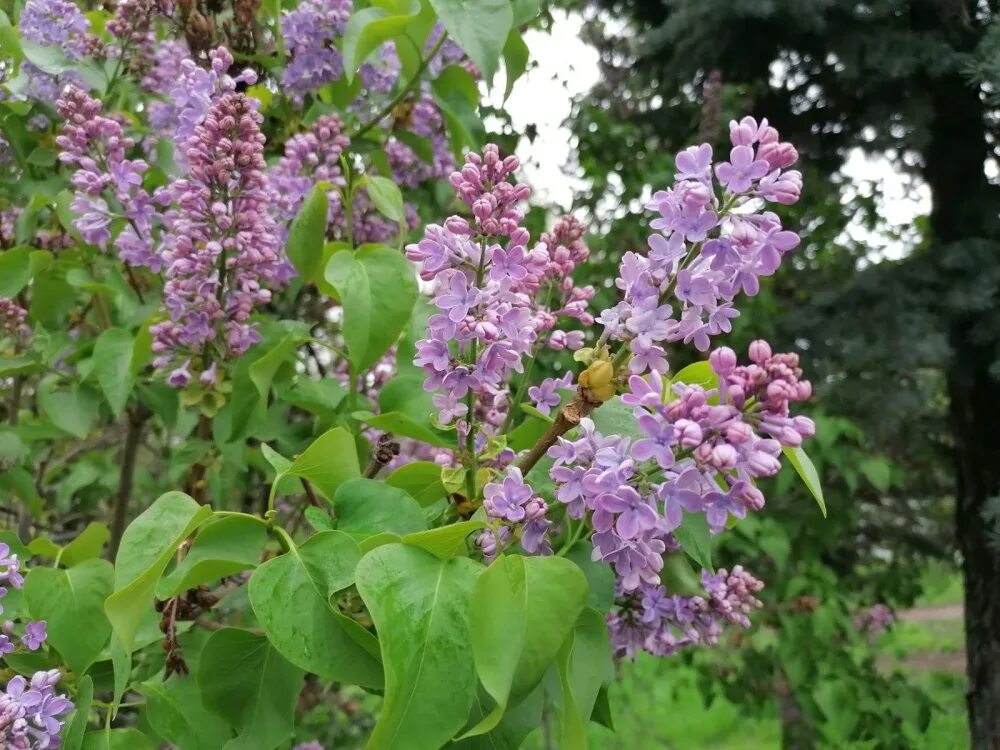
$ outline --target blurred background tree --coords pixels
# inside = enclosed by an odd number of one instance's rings
[[[794,596],[802,575],[833,581],[824,591],[863,601],[907,603],[919,593],[918,568],[929,558],[960,554],[964,579],[969,723],[975,749],[1000,747],[1000,549],[995,542],[1000,503],[1000,226],[1000,199],[995,184],[1000,81],[1000,29],[994,0],[673,0],[571,0],[562,4],[585,13],[588,38],[600,50],[602,80],[575,108],[572,124],[588,189],[578,201],[609,234],[595,250],[594,279],[611,278],[622,250],[644,247],[647,231],[639,197],[671,181],[675,151],[700,139],[726,148],[728,119],[745,113],[768,118],[800,151],[806,189],[790,220],[807,229],[794,272],[782,272],[756,301],[756,311],[779,312],[768,331],[751,306],[733,338],[767,336],[779,345],[801,349],[821,405],[837,429],[821,452],[830,495],[831,520],[826,527],[787,526],[788,517],[811,509],[793,495],[776,508],[795,565],[776,581],[783,595]],[[804,747],[836,739],[818,732],[815,721],[837,703],[838,681],[855,677],[855,686],[877,673],[873,666],[840,675],[814,661],[768,671],[767,678],[778,697],[786,747]],[[880,182],[860,184],[844,175],[845,162],[864,153],[916,190],[930,193],[930,214],[900,229],[886,222]],[[840,724],[845,737],[874,737],[861,709]],[[900,747],[910,746],[898,726],[908,713],[896,704],[884,728]],[[827,693],[805,687],[816,677],[835,681]],[[806,626],[789,621],[780,624],[787,638]],[[849,702],[863,703],[861,695],[840,694]],[[774,556],[758,539],[758,553]]]

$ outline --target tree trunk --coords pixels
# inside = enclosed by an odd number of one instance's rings
[[[988,153],[982,107],[977,90],[957,75],[932,82],[935,120],[931,127],[931,140],[924,152],[926,178],[933,196],[930,259],[942,284],[941,301],[952,351],[947,376],[956,466],[956,533],[963,564],[968,685],[967,702],[973,750],[1000,750],[1000,546],[990,540],[991,529],[982,513],[988,500],[1000,496],[1000,380],[990,371],[997,359],[1000,333],[984,324],[1000,299],[974,299],[977,280],[988,274],[995,275],[1000,264],[1000,246],[995,222],[1000,206],[982,171]]]

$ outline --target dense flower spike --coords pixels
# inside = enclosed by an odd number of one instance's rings
[[[624,294],[623,301],[600,315],[606,338],[627,341],[632,353],[631,366],[633,373],[668,370],[663,342],[693,343],[700,351],[708,350],[711,336],[731,331],[731,320],[739,315],[733,300],[741,292],[754,296],[759,290],[759,277],[772,275],[781,263],[782,256],[800,244],[797,234],[783,229],[776,214],[762,209],[767,202],[796,203],[801,187],[801,174],[787,169],[798,157],[792,145],[780,141],[776,129],[747,117],[731,124],[732,148],[729,161],[719,164],[714,170],[723,186],[713,183],[712,148],[707,144],[687,149],[677,156],[676,181],[671,189],[656,192],[647,206],[661,215],[650,224],[658,232],[650,236],[648,257],[629,252],[624,256],[617,284]]]
[[[271,289],[285,284],[294,272],[282,254],[274,219],[267,210],[272,198],[263,157],[264,138],[259,129],[261,118],[252,101],[243,94],[227,93],[217,98],[186,144],[187,178],[177,180],[157,194],[159,201],[172,206],[163,217],[168,232],[164,239],[163,259],[166,265],[165,306],[170,319],[152,326],[157,368],[175,367],[167,380],[178,388],[188,384],[194,371],[208,371],[215,356],[238,355],[246,351],[259,337],[250,318],[255,306],[270,301]],[[205,351],[208,344],[215,343],[215,352]]]
[[[118,216],[125,218],[129,223],[114,240],[114,245],[122,261],[134,266],[147,266],[154,271],[161,269],[161,259],[153,252],[152,223],[154,209],[151,198],[142,186],[142,177],[148,167],[144,160],[126,158],[126,154],[134,145],[134,141],[126,136],[121,120],[101,115],[101,103],[76,86],[68,86],[57,103],[57,110],[64,119],[62,133],[56,141],[61,150],[59,157],[63,163],[78,165],[71,181],[76,190],[72,208],[75,214],[74,225],[85,241],[105,248],[111,238],[111,223]],[[111,198],[117,207],[110,206],[106,198]]]
[[[39,45],[58,47],[69,60],[77,60],[87,54],[94,37],[89,33],[90,23],[76,4],[68,0],[27,0],[19,18],[19,30],[24,39]],[[55,75],[44,72],[29,61],[24,61],[21,66],[26,79],[25,94],[28,98],[53,104],[64,86],[71,83],[81,84],[81,79],[74,70]]]
[[[285,12],[281,20],[281,29],[290,58],[284,72],[283,83],[294,99],[300,102],[306,94],[340,78],[343,71],[342,55],[332,42],[342,35],[351,13],[353,4],[351,0],[304,0],[294,10]]]

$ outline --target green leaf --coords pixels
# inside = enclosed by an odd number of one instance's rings
[[[699,385],[707,390],[718,387],[718,379],[707,360],[702,360],[691,364],[678,371],[671,380],[671,383],[681,383],[689,385]]]
[[[509,97],[516,82],[526,71],[529,58],[529,50],[519,30],[515,27],[509,34],[503,48],[506,82],[504,97],[505,102]]]
[[[55,46],[44,46],[23,38],[21,38],[21,48],[26,59],[43,72],[55,75],[65,72],[73,67],[73,62],[69,60],[61,49]]]
[[[426,521],[421,507],[407,492],[382,482],[364,478],[356,478],[343,483],[338,488],[333,499],[334,515],[337,528],[360,540],[379,533],[388,532],[401,535],[426,529]]]
[[[540,6],[539,0],[512,0],[513,20],[514,27],[518,27],[531,21],[539,14]]]
[[[0,253],[0,296],[13,298],[25,287],[32,278],[50,265],[53,257],[51,252],[42,250],[34,250],[28,247],[14,247]]]
[[[109,638],[111,627],[103,611],[103,602],[112,591],[114,570],[111,564],[103,560],[89,560],[67,570],[37,567],[32,569],[25,581],[24,594],[32,617],[47,622],[48,643],[56,649],[73,672],[80,676],[98,658]]]
[[[660,580],[672,594],[687,596],[702,595],[704,591],[699,576],[692,567],[688,555],[677,552],[672,552],[664,555],[664,565],[660,573]]]
[[[300,207],[289,228],[288,238],[286,246],[288,257],[304,281],[312,281],[320,267],[326,235],[328,211],[328,198],[327,193],[331,187],[327,182],[319,182],[313,186]]]
[[[476,690],[476,679],[469,633],[469,600],[477,577],[483,570],[481,565],[465,558],[442,560],[413,546],[390,544],[375,549],[362,559],[357,568],[357,588],[368,608],[378,633],[385,673],[385,691],[382,709],[367,746],[371,750],[438,750],[460,730],[466,721]]]
[[[364,245],[355,254],[345,251],[337,252],[330,258],[325,270],[325,278],[337,291],[343,305],[344,317],[342,328],[353,372],[360,373],[367,369],[396,342],[409,321],[418,293],[416,277],[410,262],[398,251],[381,245]]]
[[[42,364],[28,357],[20,356],[21,357],[6,358],[0,357],[0,377],[8,377],[16,375],[27,374],[45,369]]]
[[[294,715],[303,679],[303,672],[285,660],[270,644],[266,638],[237,628],[224,628],[213,633],[205,643],[197,672],[197,681],[205,707],[222,717],[237,730],[237,737],[224,745],[221,750],[272,750],[288,740],[294,731]]]
[[[327,531],[316,534],[299,547],[288,539],[289,552],[260,565],[250,579],[249,595],[254,611],[270,642],[281,655],[297,666],[324,678],[376,688],[382,687],[383,679],[376,640],[357,623],[341,614],[331,603],[331,597],[354,582],[355,569],[362,555],[356,543],[349,535],[338,531]]]
[[[622,401],[620,396],[616,396],[593,411],[591,418],[594,422],[598,432],[604,435],[621,435],[636,439],[644,437],[633,414],[633,408],[627,405]]]
[[[411,437],[444,447],[453,446],[455,441],[454,432],[440,429],[433,424],[432,417],[437,411],[432,400],[432,395],[423,388],[424,372],[411,371],[401,373],[384,384],[379,395],[379,409],[382,417],[399,421],[398,430],[388,430],[395,434]]]
[[[113,717],[117,714],[118,708],[131,677],[132,669],[131,650],[126,650],[119,637],[113,633],[111,637],[110,650],[113,672],[113,698],[111,712]],[[105,609],[107,612],[107,602],[105,602]]]
[[[514,18],[510,0],[430,0],[432,6],[449,34],[483,73],[485,81],[490,84],[495,74],[504,43],[512,27]]]
[[[861,461],[858,467],[862,473],[875,488],[884,493],[888,491],[892,484],[892,468],[890,463],[885,458],[873,457]]]
[[[336,409],[343,401],[347,393],[346,389],[330,377],[323,380],[313,380],[301,379],[288,391],[283,396],[284,401],[328,420],[333,418]]]
[[[293,465],[293,462],[278,453],[268,445],[261,443],[261,451],[263,456],[275,471],[276,475],[281,475],[286,473],[289,468]]]
[[[82,750],[154,750],[155,746],[151,740],[136,729],[125,728],[123,729],[111,729],[89,732],[83,737]]]
[[[284,475],[297,476],[307,480],[326,498],[332,498],[336,489],[344,481],[359,476],[361,472],[354,439],[350,432],[341,426],[326,432],[318,438],[296,458]],[[271,492],[277,485],[277,478]]]
[[[289,333],[248,367],[248,375],[255,387],[260,398],[259,402],[262,407],[266,405],[267,399],[273,380],[283,366],[287,366],[289,370],[294,370],[296,352],[300,344],[304,341],[305,337],[297,333]]]
[[[88,724],[90,709],[93,697],[93,680],[89,675],[85,675],[79,681],[74,698],[74,709],[68,720],[62,736],[62,750],[80,750]]]
[[[90,522],[84,530],[79,535],[63,548],[59,557],[59,562],[66,567],[71,568],[85,561],[98,557],[102,554],[104,546],[110,537],[110,532],[106,524],[99,522]]]
[[[607,613],[614,604],[615,576],[613,571],[609,565],[603,562],[592,560],[593,545],[588,541],[580,540],[565,555],[566,559],[573,561],[580,569],[588,580],[589,588],[587,606],[593,608],[602,613]]]
[[[467,734],[474,735],[490,731],[499,723],[509,704],[516,704],[531,693],[539,683],[573,628],[584,606],[588,591],[587,579],[573,562],[561,557],[503,556],[487,568],[479,577],[473,592],[470,610],[470,625],[476,669],[481,683],[496,703],[495,709]]]
[[[603,615],[592,609],[585,609],[581,615],[572,634],[565,642],[560,652],[557,665],[562,695],[562,748],[588,748],[586,728],[603,685],[613,678],[613,665],[607,628]]]
[[[801,447],[792,447],[784,446],[782,451],[818,504],[824,519],[827,515],[827,510],[819,477],[812,460]]]
[[[88,436],[98,415],[99,406],[97,397],[92,391],[80,388],[72,390],[57,388],[50,382],[42,384],[39,388],[37,399],[40,408],[53,424],[62,430],[82,440]]]
[[[103,332],[96,341],[93,354],[94,372],[101,389],[115,416],[121,415],[135,382],[131,366],[133,356],[134,338],[129,331],[123,328],[110,328]]]
[[[240,516],[217,517],[205,524],[199,531],[182,561],[171,573],[160,580],[157,589],[157,598],[164,600],[190,589],[255,567],[266,539],[266,526],[262,519],[252,516]]]
[[[439,464],[427,461],[416,461],[401,467],[388,476],[384,482],[388,485],[402,489],[415,499],[419,505],[425,508],[445,496],[446,492],[441,480],[442,468]]]
[[[332,519],[328,513],[322,509],[318,507],[310,505],[304,510],[304,517],[316,531],[329,531],[334,530]]]
[[[376,175],[369,175],[365,180],[365,190],[377,210],[386,217],[400,224],[405,222],[405,212],[402,194],[398,186],[390,179]]]
[[[456,65],[452,65],[445,68],[441,75],[431,83],[433,95],[444,117],[450,137],[453,152],[459,155],[465,148],[478,149],[485,139],[485,129],[478,113],[478,94],[472,102],[463,91],[463,82],[471,82],[475,92],[475,81],[468,72]]]
[[[680,527],[673,532],[686,553],[696,562],[704,568],[713,571],[712,558],[712,546],[710,529],[707,519],[703,513],[685,513]]]
[[[344,32],[343,44],[344,72],[348,82],[352,81],[355,73],[363,62],[385,41],[405,32],[414,19],[420,12],[420,3],[414,0],[404,8],[405,12],[393,14],[383,8],[377,7],[364,8],[353,14],[349,20]]]
[[[115,592],[105,601],[105,611],[127,656],[131,654],[140,621],[152,606],[157,582],[182,541],[212,515],[211,508],[200,505],[190,497],[180,492],[168,492],[160,497],[131,523],[124,533],[115,564]]]
[[[138,689],[146,699],[145,715],[152,729],[161,737],[172,745],[185,750],[217,750],[232,738],[232,731],[223,719],[207,710],[202,702],[195,675],[173,676],[165,682],[151,680],[141,684]]]
[[[464,556],[467,551],[466,540],[471,533],[486,527],[485,522],[478,520],[469,520],[426,531],[408,534],[402,538],[402,542],[407,545],[418,547],[442,559],[447,560],[460,555]]]

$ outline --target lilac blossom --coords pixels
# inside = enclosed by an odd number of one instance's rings
[[[707,144],[687,149],[676,156],[677,170],[673,187],[656,192],[646,206],[660,215],[649,224],[657,232],[649,237],[649,254],[625,253],[616,283],[623,296],[620,303],[600,315],[605,339],[629,341],[632,373],[666,372],[665,342],[684,342],[704,351],[710,347],[711,337],[730,331],[736,315],[735,299],[738,294],[756,295],[760,289],[760,277],[773,275],[785,255],[800,243],[796,233],[784,230],[776,214],[765,209],[768,202],[795,203],[801,190],[801,173],[788,169],[798,157],[793,146],[780,141],[776,130],[763,121],[746,118],[731,124],[732,147],[729,161],[718,164],[714,170],[722,186],[718,191],[712,179],[712,149]]]
[[[19,675],[10,679],[0,696],[0,745],[23,750],[41,750],[58,747],[60,743],[59,735],[65,722],[61,719],[74,707],[65,695],[55,693],[55,687],[61,676],[59,670],[35,672],[30,681]]]
[[[39,649],[45,641],[47,637],[46,628],[46,621],[34,621],[26,623],[25,628],[25,632],[21,639],[21,643],[31,651],[35,651]]]
[[[567,372],[560,378],[548,378],[544,380],[537,386],[528,387],[528,395],[533,402],[536,409],[543,414],[548,415],[554,407],[558,406],[562,400],[558,390],[570,388],[573,382],[573,372]]]
[[[125,135],[121,118],[102,116],[100,102],[75,86],[68,86],[57,103],[57,109],[64,120],[62,132],[55,140],[60,149],[59,161],[78,166],[71,179],[75,192],[71,207],[76,216],[73,224],[87,242],[105,249],[111,239],[110,225],[114,218],[122,217],[129,222],[112,243],[122,261],[134,266],[146,266],[155,272],[161,269],[161,258],[153,251],[152,222],[154,211],[151,197],[142,186],[142,177],[148,167],[144,160],[127,158],[126,154],[134,145],[134,141]],[[113,209],[106,199],[111,199],[118,208]]]
[[[250,317],[255,307],[271,300],[271,290],[285,284],[294,272],[282,252],[274,219],[267,209],[273,199],[263,156],[264,137],[260,131],[261,118],[252,100],[242,94],[226,93],[217,98],[186,144],[187,175],[159,191],[157,199],[170,207],[163,216],[166,233],[163,240],[163,259],[167,269],[164,299],[168,319],[151,327],[156,368],[173,367],[167,382],[178,387],[186,385],[192,375],[191,368],[204,369],[219,355],[239,356],[260,338]]]
[[[304,0],[293,10],[284,12],[281,19],[281,32],[290,58],[285,67],[282,82],[294,101],[301,102],[305,95],[326,84],[336,81],[343,74],[343,62],[342,55],[333,42],[343,34],[352,10],[352,0]]]

